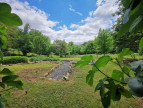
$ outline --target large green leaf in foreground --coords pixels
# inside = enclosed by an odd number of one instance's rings
[[[12,25],[18,26],[22,25],[22,22],[20,18],[18,17],[20,16],[15,15],[17,14],[11,13],[11,8],[8,4],[4,3],[0,3],[0,21],[5,24],[9,26],[14,26]]]

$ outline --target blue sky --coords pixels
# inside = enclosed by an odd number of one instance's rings
[[[64,40],[67,42],[73,41],[76,44],[80,44],[84,42],[86,42],[90,40],[94,40],[94,39],[98,34],[99,29],[109,29],[115,22],[117,18],[112,16],[112,13],[116,12],[118,9],[118,4],[115,4],[116,0],[0,0],[0,2],[5,2],[9,4],[12,8],[12,13],[16,13],[22,20],[24,24],[19,28],[23,28],[26,23],[29,23],[32,29],[34,29],[38,30],[48,37],[50,37],[52,43],[55,40]]]
[[[72,24],[76,24],[80,22],[81,20],[86,18],[89,14],[89,12],[96,9],[97,8],[96,3],[98,1],[94,0],[90,0],[90,3],[89,0],[26,0],[28,2],[30,6],[35,6],[50,15],[49,18],[51,20],[60,22],[60,25],[64,25],[65,23],[70,30],[70,25]],[[70,11],[72,10],[68,9],[72,7],[76,12]],[[26,1],[24,0],[19,0],[23,2]],[[80,15],[76,13],[77,12],[81,13]]]

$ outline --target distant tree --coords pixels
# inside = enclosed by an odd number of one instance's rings
[[[73,42],[69,42],[68,45],[68,52],[67,50],[68,54],[72,55],[70,54],[73,54],[73,49],[74,43]]]
[[[34,45],[34,52],[40,55],[41,54],[46,55],[50,56],[49,55],[51,51],[51,45],[49,37],[42,35],[34,37],[33,43]]]
[[[92,54],[96,52],[96,48],[95,43],[94,41],[89,41],[86,43],[85,52],[88,54]]]
[[[53,43],[53,52],[61,57],[63,57],[63,55],[67,53],[67,43],[63,40],[64,41],[60,40],[55,40]]]
[[[30,30],[30,26],[27,22],[24,27],[24,33],[28,33],[29,28]]]
[[[16,34],[18,35],[15,35],[14,41],[15,39],[14,48],[21,50],[24,56],[27,56],[27,53],[31,52],[33,49],[33,44],[30,40],[30,37],[28,33],[24,33],[23,30],[19,29],[18,33]]]
[[[100,28],[98,35],[97,39],[98,37],[98,43],[97,41],[98,46],[98,50],[103,54],[105,55],[106,54],[110,52],[113,48],[113,40],[109,31],[110,30],[103,30],[105,29],[101,30]]]

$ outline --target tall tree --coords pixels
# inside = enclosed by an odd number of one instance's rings
[[[67,53],[67,43],[63,40],[64,41],[60,40],[55,40],[53,43],[53,49],[54,51],[53,52],[61,57],[63,57],[63,55]]]
[[[46,55],[50,56],[49,55],[51,51],[51,46],[49,37],[42,35],[41,35],[34,37],[33,43],[34,45],[34,52],[40,55],[41,54]]]
[[[89,41],[86,43],[85,52],[88,54],[92,54],[96,52],[96,48],[95,43],[94,41]]]
[[[110,52],[112,50],[113,46],[113,41],[111,37],[111,35],[109,31],[110,30],[106,30],[102,29],[104,30],[100,29],[98,34],[98,38],[97,36],[98,40],[97,44],[98,42],[98,47],[100,52],[105,55],[106,54]]]

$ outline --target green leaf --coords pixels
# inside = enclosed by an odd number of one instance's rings
[[[130,4],[131,4],[131,0],[124,0],[123,3],[123,4],[125,8],[129,8]]]
[[[113,70],[112,74],[112,78],[116,80],[118,80],[113,82],[119,83],[117,81],[125,82],[124,81],[124,77],[123,72],[122,72],[118,70]]]
[[[4,68],[1,72],[0,70],[0,74],[5,75],[13,75],[13,72],[8,69],[9,68]]]
[[[10,82],[8,81],[13,81],[19,77],[20,76],[14,75],[9,75],[11,76],[6,76],[2,78],[2,82],[5,83]]]
[[[2,35],[3,34],[7,34],[6,28],[7,29],[6,27],[0,27],[0,34]]]
[[[130,69],[128,67],[124,66],[123,69],[124,72],[129,75],[130,71]]]
[[[143,46],[143,39],[142,37],[139,44],[139,48],[142,48]]]
[[[0,51],[0,57],[2,61],[3,59],[3,54],[1,50]]]
[[[122,25],[119,32],[118,33],[118,37],[122,36],[126,33],[130,31],[128,30],[132,27],[130,26],[133,26],[133,23],[136,23],[133,21],[137,20],[135,19],[142,15],[143,11],[143,0],[138,1],[140,0],[137,1],[133,0],[133,2],[131,6],[130,5],[131,12],[130,10],[129,18],[128,22]],[[133,31],[130,32],[133,32],[142,31],[143,30],[142,26],[143,22],[142,20],[141,23],[138,24],[133,27],[134,28]]]
[[[92,70],[91,69],[88,73],[88,75],[86,77],[86,83],[91,86],[93,86],[93,82],[94,74],[95,72]]]
[[[3,88],[5,88],[5,84],[1,82],[0,81],[0,86]]]
[[[83,56],[82,55],[81,60],[87,61],[89,61],[93,60],[93,56],[91,55],[87,56]]]
[[[83,67],[87,65],[91,62],[92,59],[93,61],[93,56],[91,55],[89,56],[85,56],[81,57],[81,61],[78,61],[75,65],[74,67],[81,66],[79,67]]]
[[[11,7],[6,3],[0,3],[0,21],[5,24],[9,26],[16,25],[17,26],[21,26],[22,24],[22,22],[20,18],[18,17],[20,16],[15,15],[17,14],[11,13]]]
[[[109,90],[106,94],[105,92],[104,98],[101,98],[102,104],[104,107],[104,108],[108,108],[110,106],[111,100],[111,94]]]
[[[134,31],[137,32],[139,31],[142,30],[143,20],[143,15],[142,15],[138,17],[137,17],[131,25],[129,29],[129,33],[130,32]]]
[[[20,80],[16,81],[11,81],[7,82],[7,86],[10,86],[15,87],[19,89],[23,90],[22,85],[23,87],[23,82]]]
[[[105,82],[107,78],[105,78],[98,81],[100,82],[96,85],[95,92],[98,90],[100,90],[103,85],[104,87],[104,82]]]
[[[0,48],[6,49],[4,48],[6,48],[6,44],[7,38],[4,36],[0,36]]]
[[[112,85],[111,92],[111,96],[112,100],[117,101],[119,101],[121,98],[121,93],[118,87],[119,86]]]
[[[123,57],[129,55],[133,54],[133,53],[129,48],[125,48],[122,50],[123,51],[119,53],[118,58],[119,61],[123,60]]]
[[[130,86],[130,93],[138,97],[143,97],[143,78],[142,77],[138,77],[132,78],[133,77],[130,77],[126,78],[126,83],[127,81],[129,88]]]
[[[132,96],[132,95],[128,90],[124,89],[122,89],[121,93],[124,97],[129,98],[133,97]]]
[[[108,62],[112,60],[111,59],[110,56],[103,56],[101,57],[96,61],[94,65],[99,68],[101,67],[105,67],[103,66],[107,65]]]

